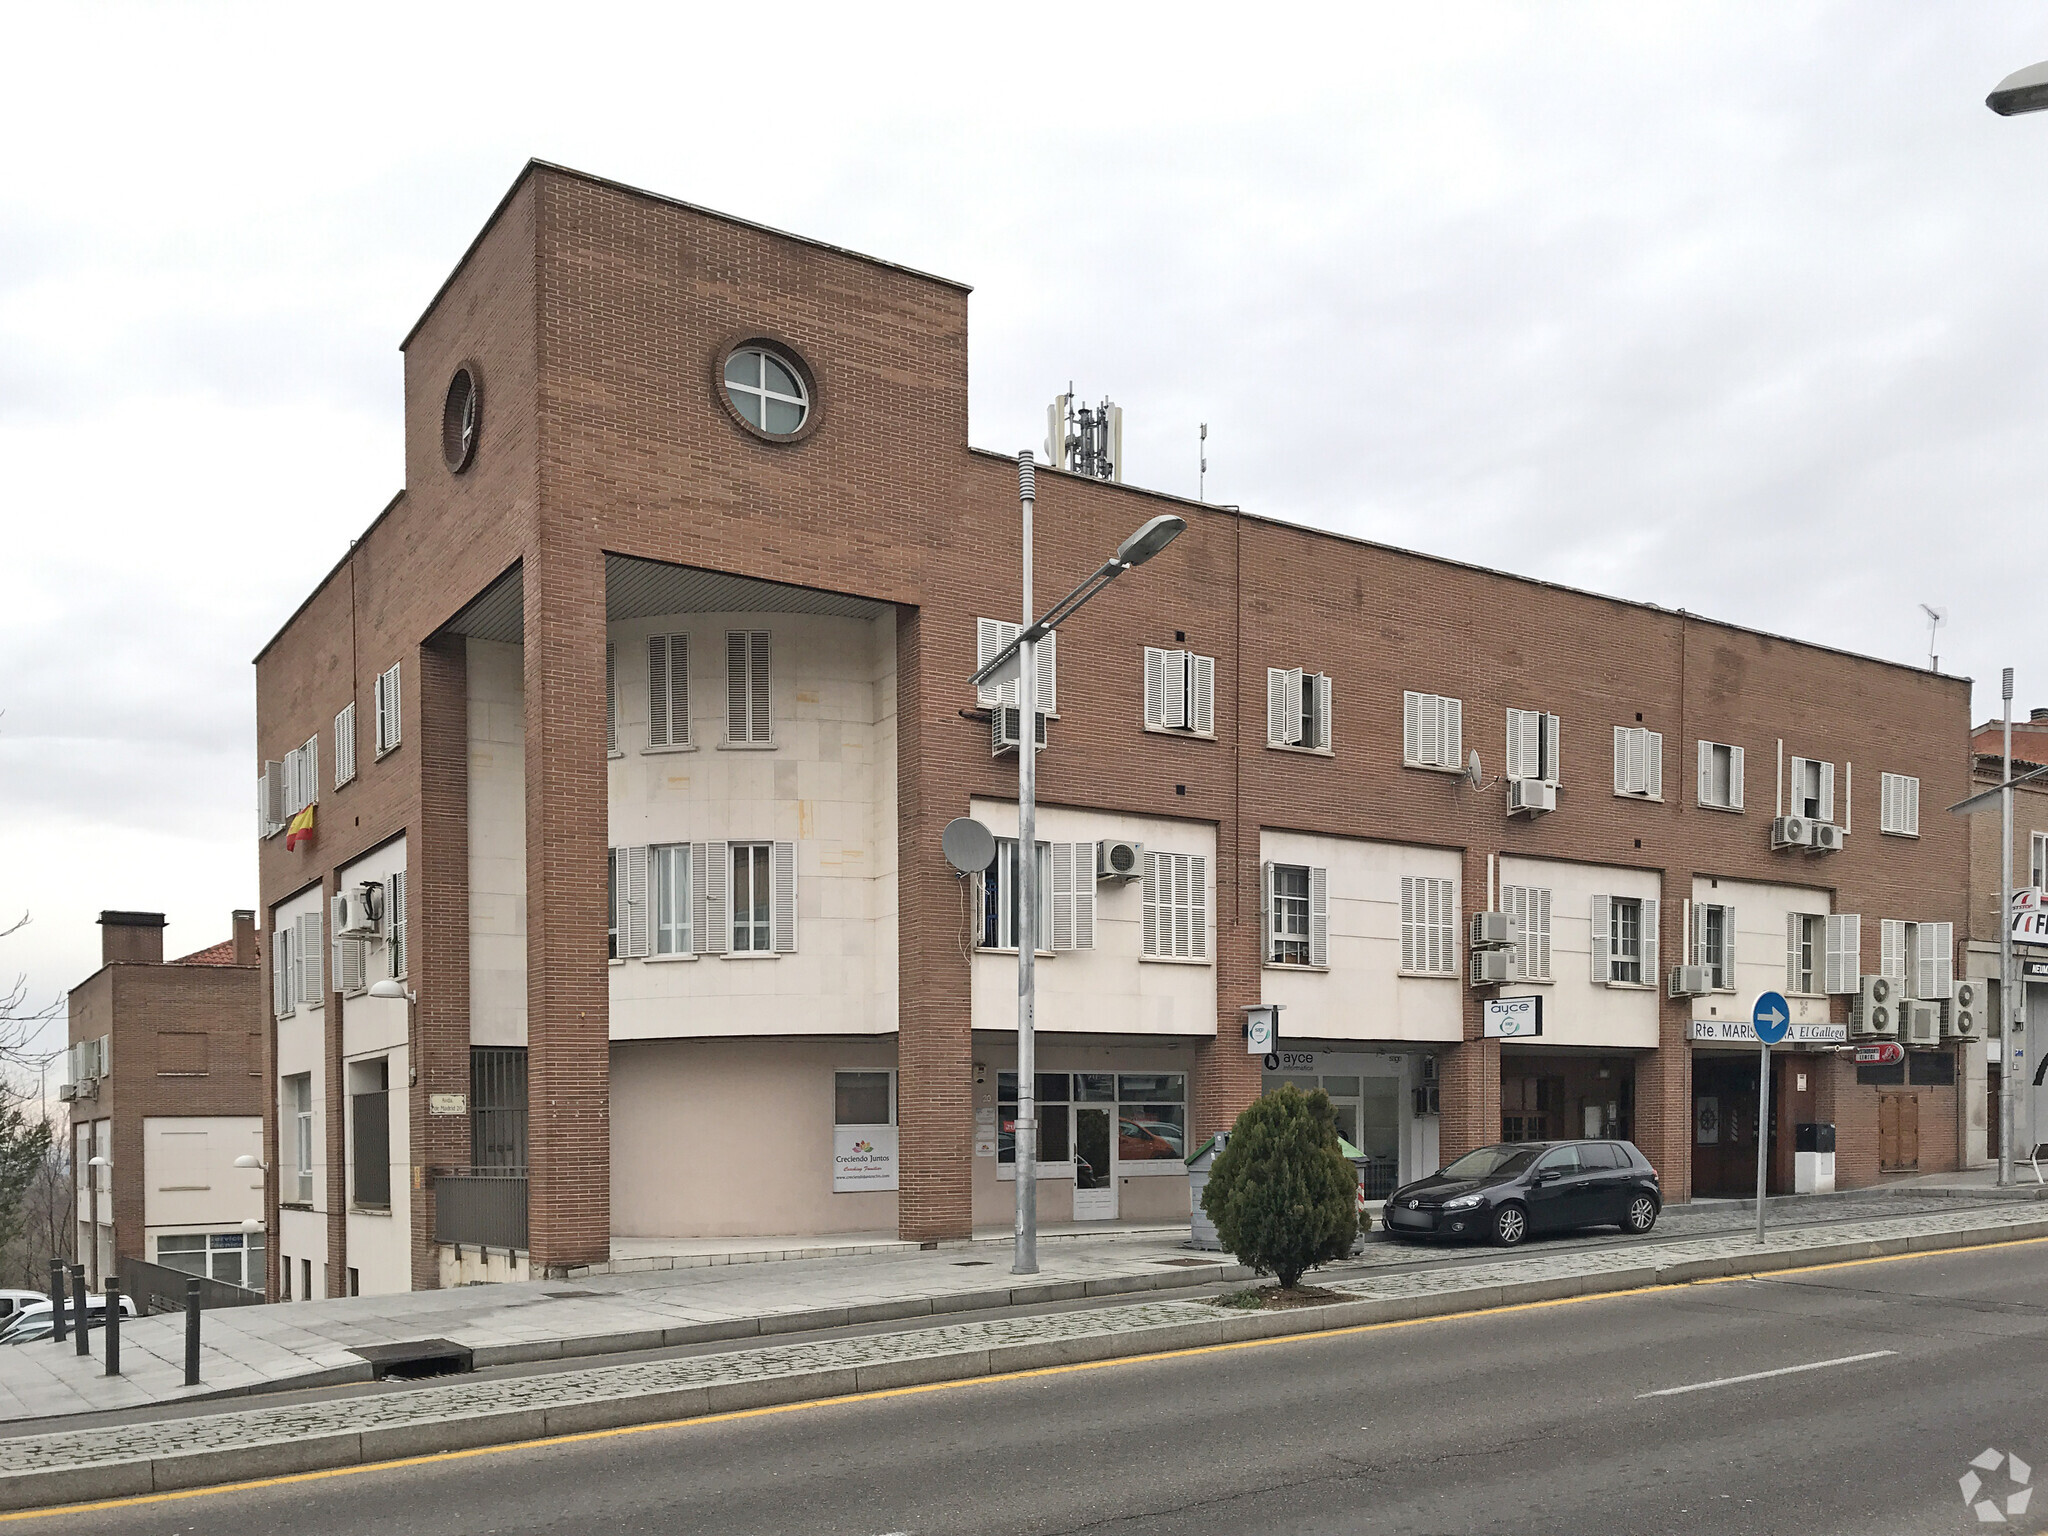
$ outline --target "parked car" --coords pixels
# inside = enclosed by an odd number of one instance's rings
[[[27,1307],[40,1303],[47,1305],[48,1299],[45,1293],[33,1290],[0,1288],[0,1323],[10,1320],[16,1313]]]
[[[0,1328],[0,1345],[23,1342],[31,1338],[48,1338],[54,1332],[54,1316],[49,1300],[38,1296],[36,1300],[20,1307]],[[104,1325],[106,1302],[105,1295],[87,1295],[87,1318],[90,1326],[97,1327]],[[137,1308],[133,1297],[124,1294],[119,1300],[123,1317],[137,1316]],[[67,1321],[76,1321],[73,1303],[67,1298],[66,1313]]]
[[[1395,1189],[1385,1202],[1383,1222],[1397,1236],[1423,1238],[1483,1238],[1502,1246],[1516,1246],[1532,1234],[1614,1224],[1638,1236],[1653,1229],[1662,1205],[1656,1170],[1631,1142],[1613,1140],[1494,1144],[1469,1152],[1432,1175]]]

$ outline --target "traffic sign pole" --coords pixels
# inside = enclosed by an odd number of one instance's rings
[[[1756,1237],[1759,1246],[1765,1241],[1765,1212],[1770,1114],[1770,1046],[1787,1038],[1791,1022],[1790,1009],[1783,996],[1775,991],[1767,991],[1758,998],[1753,1010],[1752,1024],[1760,1043],[1759,1107],[1757,1124]]]

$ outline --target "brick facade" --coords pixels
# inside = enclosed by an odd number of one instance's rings
[[[901,1235],[927,1241],[967,1230],[971,1042],[955,880],[937,856],[939,830],[975,796],[1015,797],[1015,762],[990,760],[986,722],[966,717],[977,615],[1013,611],[1019,535],[1014,459],[967,446],[967,291],[957,285],[555,168],[529,166],[406,343],[406,487],[256,662],[262,755],[279,758],[353,699],[366,715],[375,673],[405,663],[405,744],[323,799],[314,848],[261,847],[265,909],[399,832],[414,852],[414,1188],[462,1152],[462,1122],[425,1120],[424,1094],[462,1087],[466,972],[460,668],[451,660],[448,621],[516,564],[523,579],[533,1263],[553,1268],[606,1256],[609,1189],[603,666],[607,553],[844,593],[896,606]],[[1815,859],[1769,849],[1772,743],[1857,765],[1857,803],[1872,805],[1878,769],[1919,775],[1926,808],[1967,793],[1967,682],[1118,485],[1039,474],[1036,585],[1043,601],[1069,590],[1146,517],[1171,510],[1189,523],[1167,555],[1127,577],[1063,636],[1059,719],[1039,768],[1042,803],[1202,820],[1216,828],[1217,1032],[1195,1052],[1192,1144],[1229,1121],[1258,1090],[1258,1065],[1242,1048],[1241,1007],[1260,1000],[1260,831],[1299,831],[1459,850],[1469,912],[1494,854],[1524,854],[1654,873],[1662,883],[1662,954],[1683,954],[1682,901],[1696,875],[1825,887],[1836,910],[1962,921],[1968,854],[1961,827],[1929,811],[1918,839],[1883,838],[1860,818],[1845,852]],[[1400,767],[1402,689],[1461,696],[1468,736],[1496,771],[1505,708],[1549,708],[1567,720],[1559,810],[1526,822],[1452,776]],[[816,372],[818,425],[798,442],[766,444],[734,421],[715,380],[726,346],[752,335],[780,338]],[[1660,1048],[1639,1061],[1637,1136],[1681,1198],[1690,1150],[1688,1004],[1662,1001]],[[1136,657],[1176,638],[1216,660],[1216,740],[1167,740],[1141,731]],[[1465,1042],[1442,1054],[1444,1154],[1498,1135],[1500,1059],[1467,988]],[[1305,666],[1336,678],[1334,754],[1271,752],[1264,737],[1266,667]],[[1755,790],[1742,817],[1697,809],[1689,754],[1700,737],[1746,744]],[[1640,722],[1665,734],[1665,799],[1649,804],[1611,795],[1610,727]],[[464,362],[485,381],[482,442],[471,470],[452,476],[439,457],[443,390]],[[414,1282],[429,1283],[431,1209],[416,1200]],[[1865,969],[1875,969],[1875,921],[1864,932]]]

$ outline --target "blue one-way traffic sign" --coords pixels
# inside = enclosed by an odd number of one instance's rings
[[[1791,1023],[1791,1014],[1783,995],[1775,991],[1767,991],[1758,998],[1754,1008],[1752,1022],[1759,1041],[1767,1045],[1779,1043],[1785,1039]]]

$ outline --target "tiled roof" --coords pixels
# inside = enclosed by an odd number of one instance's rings
[[[234,940],[230,939],[180,958],[170,963],[184,965],[231,966],[235,964]]]

